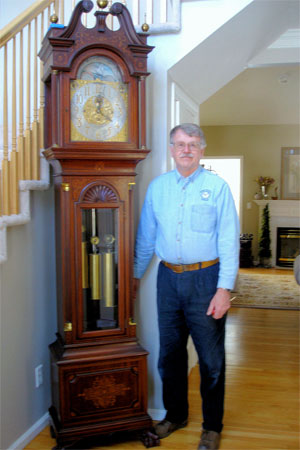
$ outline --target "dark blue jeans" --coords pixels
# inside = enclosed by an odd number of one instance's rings
[[[206,315],[209,304],[216,291],[219,268],[219,264],[203,269],[178,274],[160,263],[158,271],[157,289],[158,314],[160,338],[160,351],[158,367],[163,384],[163,399],[165,408],[167,412],[166,419],[172,422],[179,423],[188,418],[188,369],[187,340],[190,333],[198,354],[201,380],[200,391],[202,396],[203,424],[203,429],[221,432],[224,407],[225,361],[225,353],[224,346],[226,317],[216,320],[211,316]]]

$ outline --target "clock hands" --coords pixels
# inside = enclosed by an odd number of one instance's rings
[[[96,107],[97,113],[100,113],[101,111],[101,107],[103,103],[103,97],[99,95],[98,95],[95,100]]]
[[[105,110],[107,107],[104,102],[105,98],[103,96],[99,95],[98,94],[95,98],[96,110],[97,114],[101,114],[106,120],[110,121],[112,120],[110,112]]]

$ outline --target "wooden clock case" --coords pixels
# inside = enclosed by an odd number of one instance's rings
[[[52,164],[55,189],[57,291],[58,328],[57,340],[50,345],[52,388],[52,405],[49,411],[52,422],[52,432],[56,439],[59,448],[66,447],[83,438],[107,434],[122,430],[142,432],[151,429],[152,421],[147,412],[147,353],[138,343],[136,337],[136,327],[133,321],[132,281],[133,251],[133,187],[135,183],[135,170],[137,163],[145,158],[148,153],[145,142],[145,78],[147,74],[147,54],[154,48],[146,45],[146,36],[135,32],[128,10],[120,3],[114,3],[109,12],[101,10],[96,12],[96,24],[94,28],[86,28],[81,21],[82,13],[88,13],[93,7],[91,0],[84,0],[77,4],[68,26],[61,28],[51,26],[45,37],[39,55],[44,64],[45,102],[45,157]],[[70,131],[70,84],[82,62],[95,55],[108,57],[117,64],[128,87],[128,137],[125,142],[103,141],[72,141]],[[103,211],[111,211],[115,219],[115,229],[118,236],[116,273],[117,285],[115,289],[117,305],[114,311],[115,326],[84,326],[84,290],[82,284],[85,269],[82,254],[82,218],[86,211]],[[117,31],[110,30],[106,25],[108,13],[118,18],[120,27]],[[157,441],[151,444],[148,439],[146,446],[157,445]]]

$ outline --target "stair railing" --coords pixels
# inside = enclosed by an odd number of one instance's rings
[[[1,215],[10,215],[19,214],[20,210],[19,197],[19,180],[40,180],[40,151],[43,147],[43,129],[44,91],[41,80],[43,68],[37,57],[38,50],[46,28],[49,24],[50,16],[55,11],[55,0],[42,0],[28,8],[28,9],[0,31],[0,48],[3,55],[3,84],[2,88],[3,94],[3,148],[1,178]]]
[[[0,31],[0,62],[0,77],[3,81],[0,86],[0,96],[3,100],[3,107],[0,111],[0,262],[6,261],[6,226],[25,223],[30,220],[29,189],[47,189],[49,185],[49,171],[48,164],[42,154],[44,147],[44,104],[43,67],[37,55],[43,38],[50,24],[50,17],[55,13],[58,17],[59,23],[67,23],[75,4],[75,0],[38,0],[19,15]],[[149,33],[166,33],[179,31],[180,25],[180,0],[118,0],[130,9],[137,32],[141,32],[143,23],[147,22],[150,27]],[[88,26],[86,14],[83,23]],[[110,0],[107,9],[115,2]],[[111,26],[114,27],[111,16]]]

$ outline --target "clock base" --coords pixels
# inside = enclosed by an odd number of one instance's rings
[[[116,434],[127,432],[140,437],[146,447],[156,446],[158,437],[152,433],[152,419],[147,413],[147,377],[146,364],[147,352],[135,341],[79,347],[71,346],[64,347],[60,338],[54,343],[50,345],[52,390],[52,405],[49,411],[51,419],[51,431],[57,442],[57,448],[87,448],[86,442],[84,447],[78,447],[78,441],[93,439],[99,436],[103,439]]]
[[[72,434],[72,438],[63,435],[67,433],[67,430],[63,430],[57,417],[57,413],[53,405],[49,410],[51,424],[50,425],[50,431],[51,437],[57,441],[57,445],[51,450],[77,449],[75,450],[84,449],[86,450],[94,447],[107,445],[109,447],[115,444],[122,442],[136,441],[139,440],[143,443],[146,448],[152,448],[160,445],[160,438],[154,433],[154,429],[150,426],[146,426],[150,419],[150,424],[152,422],[149,416],[145,418],[144,423],[138,424],[143,428],[130,431],[125,427],[123,430],[122,428],[117,432],[107,432],[103,434],[100,432],[94,436],[90,437],[88,436],[83,437],[79,434],[85,431],[83,427],[74,434],[74,429]]]

